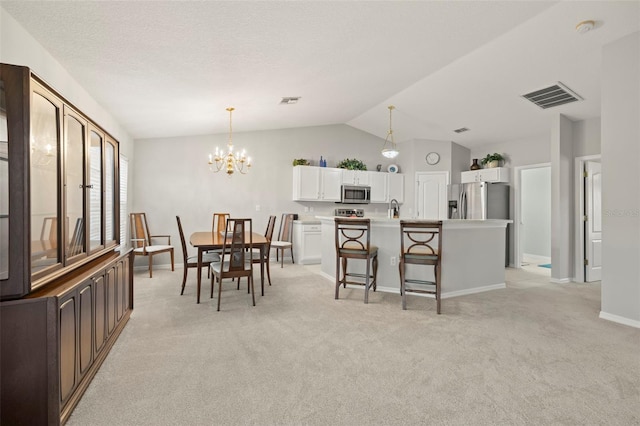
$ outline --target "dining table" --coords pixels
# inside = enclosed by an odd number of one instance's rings
[[[189,240],[191,245],[197,248],[198,252],[197,257],[197,303],[200,303],[201,283],[202,254],[208,250],[222,249],[225,241],[225,235],[217,232],[205,231],[199,231],[191,234]],[[261,294],[264,297],[264,271],[266,254],[265,252],[268,248],[268,241],[265,236],[255,232],[251,232],[253,248],[260,250]],[[244,237],[248,242],[248,234]]]

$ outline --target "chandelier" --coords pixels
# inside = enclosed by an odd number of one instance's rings
[[[392,105],[388,106],[389,112],[389,129],[381,152],[384,157],[391,158],[395,158],[399,153],[394,139],[392,127],[392,110],[396,108]],[[389,144],[389,146],[386,145]]]
[[[244,149],[240,153],[234,152],[234,149],[232,141],[232,113],[234,110],[233,106],[225,109],[229,112],[229,136],[226,153],[217,147],[214,155],[210,154],[208,162],[210,169],[216,173],[222,170],[224,170],[227,175],[230,176],[236,171],[245,174],[251,166],[251,158],[246,156],[246,153]],[[245,166],[247,169],[245,172]]]

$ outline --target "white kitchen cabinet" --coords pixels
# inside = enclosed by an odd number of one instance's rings
[[[321,240],[321,226],[319,221],[308,222],[302,221],[294,221],[293,226],[293,244],[294,256],[296,263],[304,265],[321,263],[321,253],[322,249]]]
[[[369,178],[371,172],[359,170],[352,170],[342,169],[342,183],[348,185],[370,185]]]
[[[370,196],[370,203],[385,203],[389,201],[388,196],[388,179],[389,173],[373,172],[369,172],[369,184],[371,189]]]
[[[404,203],[404,175],[392,173],[374,172],[369,172],[369,184],[371,188],[370,203],[388,203],[390,200],[395,199],[400,203]]]
[[[404,174],[388,173],[388,179],[387,188],[388,196],[387,201],[395,199],[400,203],[404,203]]]
[[[340,188],[342,176],[342,169],[307,166],[295,166],[293,169],[293,201],[329,201],[334,202],[341,200]]]
[[[482,182],[487,182],[498,183],[509,182],[509,168],[505,167],[497,167],[495,168],[489,168],[470,171],[466,171],[461,173],[461,183]]]

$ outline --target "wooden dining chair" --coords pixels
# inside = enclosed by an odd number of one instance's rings
[[[264,235],[267,240],[267,244],[264,250],[258,249],[253,249],[252,254],[252,260],[254,264],[259,263],[264,263],[266,269],[268,281],[269,286],[271,286],[270,271],[269,266],[269,259],[271,243],[275,226],[276,219],[277,219],[275,215],[269,216],[267,227]],[[265,288],[261,287],[261,293],[264,297],[264,289]],[[261,277],[261,283],[263,283],[263,277]]]
[[[186,242],[184,235],[180,217],[176,216],[177,223],[183,254],[183,278],[180,295],[183,295],[187,278],[188,268],[197,268],[198,266],[197,256],[189,256],[188,254]],[[210,271],[209,266],[211,262],[220,261],[220,257],[216,254],[203,253],[202,260],[202,265],[206,267],[208,276],[210,276]]]
[[[400,291],[402,298],[402,308],[406,311],[406,293],[418,293],[434,295],[436,300],[436,308],[437,314],[441,314],[441,289],[442,235],[442,221],[420,221],[400,220],[401,248],[399,262],[400,284]],[[412,271],[413,278],[407,278],[407,265],[433,266],[433,278],[425,271],[421,271],[419,276],[415,275],[417,271]]]
[[[224,232],[226,229],[226,225],[227,221],[230,217],[230,213],[213,213],[212,228],[212,232],[219,232],[217,233]]]
[[[278,239],[271,242],[271,248],[276,248],[276,260],[280,259],[282,269],[283,266],[284,254],[285,249],[290,249],[292,262],[295,263],[294,258],[292,236],[294,214],[286,213],[282,215],[279,231]]]
[[[253,248],[252,225],[252,219],[243,219],[231,218],[227,220],[226,237],[223,244],[220,261],[211,263],[210,265],[211,273],[211,298],[213,298],[214,287],[214,283],[218,281],[218,293],[217,310],[220,311],[220,305],[222,286],[224,278],[240,279],[245,276],[248,280],[248,286],[252,299],[253,307],[255,304],[252,252]]]
[[[170,253],[172,271],[174,271],[174,248],[171,244],[170,239],[170,235],[151,235],[145,213],[130,213],[131,240],[133,245],[133,253],[137,256],[148,256],[149,260],[149,275],[152,279],[152,274],[153,256],[157,254],[166,253]],[[167,238],[167,244],[158,244],[153,241],[160,238]]]
[[[220,234],[226,231],[226,227],[227,221],[230,217],[230,213],[213,213],[212,220],[212,233],[218,233]],[[221,249],[212,249],[204,252],[210,254],[215,254],[219,255],[221,253]]]

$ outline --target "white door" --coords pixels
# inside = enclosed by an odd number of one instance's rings
[[[447,191],[447,187],[449,179],[449,173],[445,171],[438,172],[417,172],[416,198],[417,218],[421,219],[436,220],[442,220],[447,219],[447,208],[448,202]]]
[[[586,177],[585,178],[585,275],[585,281],[589,282],[601,280],[602,260],[602,219],[601,196],[601,163],[588,160],[585,164]]]

